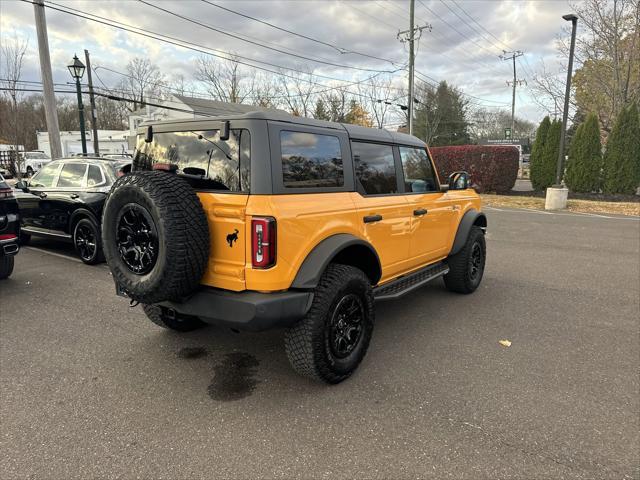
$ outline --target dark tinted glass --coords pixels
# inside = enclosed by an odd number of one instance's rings
[[[134,164],[136,169],[151,169],[155,163],[163,163],[177,165],[177,174],[182,176],[196,188],[227,191],[248,191],[250,187],[250,135],[247,129],[233,129],[230,134],[230,138],[224,142],[219,139],[219,130],[168,132],[154,133],[152,143],[144,143],[144,136],[139,136]]]
[[[405,192],[431,192],[439,190],[434,172],[425,149],[408,147],[399,147],[404,174],[405,188]]]
[[[87,186],[92,187],[97,186],[103,183],[102,175],[99,167],[95,165],[89,165],[89,169],[87,177]]]
[[[344,186],[344,176],[339,137],[301,132],[282,131],[280,135],[281,145],[283,180],[284,186],[288,188],[306,188],[339,187]]]
[[[367,194],[384,194],[397,193],[397,180],[392,146],[370,143],[352,142],[352,150],[356,171],[356,175],[362,186]]]
[[[57,184],[57,188],[81,188],[87,166],[87,164],[81,163],[65,163],[62,169]]]
[[[52,187],[60,163],[48,163],[31,178],[29,182],[30,187],[39,188],[48,188]]]

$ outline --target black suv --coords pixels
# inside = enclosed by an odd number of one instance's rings
[[[103,206],[113,182],[130,168],[130,162],[125,162],[96,158],[82,157],[84,158],[62,159],[48,163],[29,180],[18,182],[16,196],[19,207],[22,228],[20,238],[22,244],[28,243],[32,235],[73,242],[76,251],[84,263],[95,264],[103,261],[100,234],[100,222]]]
[[[20,234],[20,227],[18,213],[18,206],[14,197],[13,191],[0,174],[0,280],[8,278],[12,273],[14,265],[14,255],[18,253],[19,249],[18,239]]]

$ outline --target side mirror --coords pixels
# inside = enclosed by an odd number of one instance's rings
[[[146,134],[145,137],[145,143],[151,143],[153,140],[153,128],[150,124],[147,128]]]
[[[449,190],[464,190],[469,188],[470,179],[468,173],[464,171],[453,172],[449,177]]]
[[[228,121],[222,121],[221,124],[219,139],[222,141],[227,141],[230,137],[230,122]]]
[[[26,193],[26,192],[30,191],[26,182],[22,180],[20,180],[15,184],[15,188],[19,189]]]

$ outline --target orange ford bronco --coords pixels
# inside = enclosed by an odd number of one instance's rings
[[[362,361],[373,333],[375,301],[395,299],[440,276],[451,291],[473,293],[482,279],[486,254],[484,232],[488,223],[465,171],[452,174],[446,187],[441,185],[425,142],[406,134],[302,118],[279,113],[257,112],[230,117],[164,121],[140,127],[132,172],[116,180],[105,206],[102,224],[104,252],[119,293],[141,303],[150,320],[165,328],[186,332],[207,323],[254,331],[285,327],[285,351],[296,372],[332,384],[346,379]]]

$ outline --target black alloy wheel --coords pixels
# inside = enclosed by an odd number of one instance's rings
[[[473,245],[471,250],[471,254],[469,258],[469,276],[471,281],[475,282],[480,274],[481,276],[484,265],[484,256],[482,247],[480,243],[476,241]]]
[[[83,218],[75,224],[73,231],[73,241],[75,249],[81,260],[86,264],[93,265],[101,262],[104,260],[102,252],[101,238],[98,226],[94,221],[88,218]]]
[[[117,248],[122,261],[131,272],[137,275],[144,275],[150,272],[156,264],[159,248],[157,228],[149,212],[139,204],[130,203],[123,206],[118,215],[116,223]]]
[[[332,315],[327,341],[331,352],[334,357],[341,359],[348,357],[356,347],[362,335],[363,327],[363,321],[365,316],[362,302],[358,296],[354,294],[347,294],[339,300]]]

